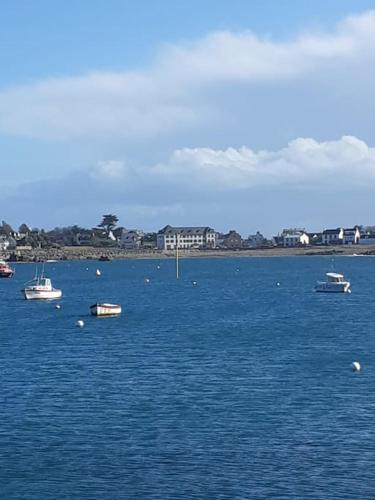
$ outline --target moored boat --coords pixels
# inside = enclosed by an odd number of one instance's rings
[[[327,281],[321,281],[317,282],[315,289],[316,292],[339,293],[351,293],[350,286],[350,282],[346,280],[342,274],[330,272],[326,273]]]
[[[31,281],[29,285],[22,290],[24,294],[26,300],[33,300],[37,299],[42,300],[49,300],[58,299],[62,297],[62,290],[53,288],[51,280],[42,276],[36,277]]]
[[[100,303],[97,303],[90,306],[90,311],[92,315],[99,316],[113,316],[121,314],[122,310],[121,305],[116,304],[104,303],[98,304]]]
[[[6,262],[1,260],[0,263],[0,278],[9,278],[13,276],[14,276],[15,272]]]

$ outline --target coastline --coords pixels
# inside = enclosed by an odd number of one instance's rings
[[[175,259],[175,251],[148,250],[144,251],[134,251],[117,248],[77,247],[62,247],[58,249],[21,249],[16,251],[16,258],[8,253],[0,253],[0,258],[8,259],[19,262],[29,262],[53,260],[59,261],[64,260],[99,260],[101,256],[109,260],[144,259],[153,259],[157,260],[166,259]],[[179,258],[217,258],[274,257],[311,256],[368,256],[375,255],[375,245],[357,245],[353,246],[306,247],[296,248],[279,248],[279,247],[256,249],[226,250],[179,250]]]

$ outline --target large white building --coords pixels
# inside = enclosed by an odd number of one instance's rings
[[[157,245],[158,249],[167,250],[174,250],[177,246],[181,249],[198,248],[215,248],[216,244],[216,232],[211,227],[173,227],[168,225],[158,232],[157,237]]]

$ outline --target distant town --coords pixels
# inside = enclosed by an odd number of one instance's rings
[[[319,232],[310,232],[302,228],[295,228],[283,229],[271,239],[267,239],[259,231],[254,234],[243,236],[233,229],[226,233],[221,233],[210,227],[175,227],[167,225],[156,232],[145,232],[140,229],[128,229],[119,225],[119,218],[111,213],[103,216],[99,224],[91,229],[84,228],[77,225],[65,227],[58,227],[47,231],[43,229],[33,228],[24,223],[17,230],[4,220],[0,226],[0,250],[3,256],[12,257],[16,260],[25,252],[37,249],[55,250],[67,247],[83,247],[102,249],[121,249],[126,251],[139,253],[156,251],[161,252],[175,251],[177,247],[183,250],[235,250],[304,247],[322,247],[342,245],[375,245],[375,226],[356,226],[348,228],[341,227],[335,228],[326,228]]]

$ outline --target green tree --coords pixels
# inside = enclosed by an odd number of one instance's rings
[[[2,221],[1,229],[1,233],[7,235],[5,236],[9,236],[14,232],[12,228],[9,224],[4,221]]]
[[[31,230],[27,225],[27,224],[24,223],[20,225],[18,231],[20,232],[18,233],[25,234],[29,234]]]
[[[105,229],[107,233],[108,234],[114,228],[119,220],[118,217],[112,214],[106,214],[108,215],[103,215],[102,221],[99,225],[98,227],[106,228]]]

